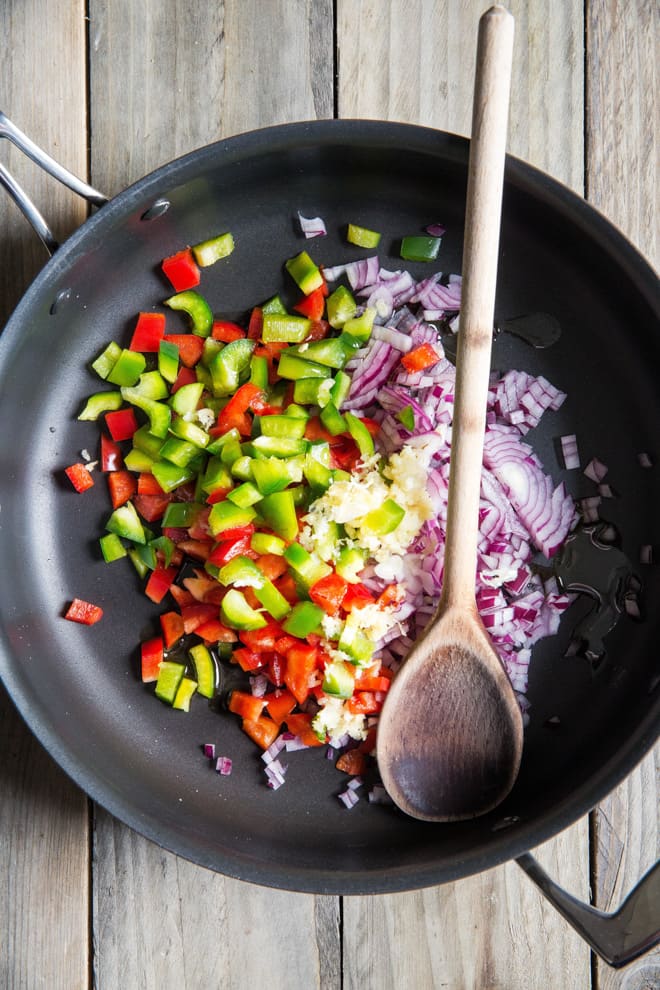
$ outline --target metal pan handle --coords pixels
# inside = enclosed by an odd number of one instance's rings
[[[101,206],[109,201],[105,196],[67,170],[34,143],[0,111],[0,138],[7,138],[28,157],[51,176],[94,205]],[[59,246],[43,216],[25,191],[13,178],[6,168],[0,164],[0,182],[20,209],[44,244],[51,256]]]
[[[534,882],[549,901],[601,958],[609,965],[616,968],[622,967],[648,951],[660,942],[660,862],[656,863],[645,875],[615,912],[605,913],[579,901],[556,884],[528,852],[515,859],[518,864]]]

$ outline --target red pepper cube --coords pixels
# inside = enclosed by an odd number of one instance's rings
[[[101,469],[104,472],[112,472],[121,469],[122,463],[122,453],[117,443],[112,440],[103,433],[101,435],[101,449],[100,453]]]
[[[130,350],[145,353],[157,353],[165,332],[166,319],[165,314],[149,312],[139,312],[137,321],[129,347]]]
[[[152,572],[145,588],[145,593],[154,603],[160,603],[168,592],[176,577],[178,572],[177,568],[171,567],[165,568],[157,566]]]
[[[234,690],[231,694],[228,706],[230,711],[249,721],[254,721],[260,717],[267,700],[262,697],[260,698],[239,690]]]
[[[410,373],[421,371],[436,364],[440,361],[440,356],[430,343],[427,342],[413,349],[402,356],[401,363],[406,369]]]
[[[137,430],[138,425],[133,408],[130,407],[106,413],[105,418],[108,429],[113,440],[117,442],[130,439]]]
[[[78,494],[86,491],[94,485],[94,479],[86,466],[81,463],[77,463],[65,468],[65,474]]]
[[[321,286],[304,297],[293,308],[298,312],[314,321],[320,321],[323,315],[325,304],[325,296],[324,287]]]
[[[235,340],[245,338],[246,332],[237,324],[230,321],[214,321],[212,327],[211,338],[225,343],[229,343]]]
[[[179,292],[194,288],[200,284],[201,277],[200,270],[195,260],[191,248],[186,248],[164,259],[162,263],[162,269],[175,291]]]
[[[64,616],[67,620],[86,625],[92,625],[99,621],[103,615],[103,610],[98,606],[80,599],[74,598],[68,608]]]
[[[157,681],[161,663],[163,662],[164,656],[164,645],[161,637],[155,637],[146,641],[141,644],[141,678],[144,683]]]
[[[187,368],[193,368],[199,361],[202,355],[204,344],[204,339],[191,333],[165,335],[164,340],[177,346],[181,363]]]
[[[133,498],[137,490],[137,482],[135,476],[126,470],[112,472],[108,474],[107,481],[113,509],[116,509]]]

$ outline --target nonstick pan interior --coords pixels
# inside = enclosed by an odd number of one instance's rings
[[[510,160],[506,179],[497,311],[499,320],[543,310],[558,318],[563,332],[554,346],[538,351],[506,334],[495,340],[493,364],[503,370],[514,367],[545,376],[570,396],[560,411],[546,416],[529,438],[550,472],[577,497],[594,492],[581,472],[564,472],[557,459],[556,438],[576,432],[583,464],[595,455],[609,465],[609,479],[620,495],[600,510],[622,533],[624,549],[643,578],[644,621],[622,618],[607,641],[608,655],[596,672],[585,658],[564,656],[575,623],[587,606],[582,600],[564,618],[559,635],[536,645],[528,694],[532,706],[520,777],[506,804],[481,820],[449,826],[414,822],[392,808],[361,802],[349,813],[335,797],[346,781],[318,749],[291,754],[286,785],[274,793],[265,786],[258,753],[234,720],[195,698],[190,715],[167,709],[137,677],[138,643],[157,631],[159,609],[144,597],[129,561],[104,565],[97,543],[110,510],[103,483],[78,497],[61,473],[86,447],[95,456],[99,427],[75,421],[83,399],[99,386],[88,365],[110,339],[127,343],[138,310],[159,308],[168,291],[158,267],[163,256],[225,230],[233,231],[237,248],[231,257],[204,272],[202,290],[217,313],[232,319],[286,287],[282,261],[306,247],[318,262],[336,264],[357,256],[343,236],[348,221],[383,231],[381,263],[397,268],[399,239],[435,221],[447,226],[437,266],[446,272],[460,272],[468,145],[463,139],[405,125],[332,121],[275,128],[219,143],[161,169],[112,201],[68,241],[31,287],[0,339],[0,560],[1,674],[24,717],[50,752],[90,795],[134,828],[183,856],[242,879],[299,890],[357,893],[404,889],[453,879],[495,864],[547,838],[579,817],[631,769],[656,738],[658,721],[657,644],[660,639],[660,582],[656,568],[637,565],[640,544],[658,543],[659,470],[639,467],[638,451],[660,454],[660,337],[657,324],[657,287],[653,274],[621,236],[577,198],[526,165]],[[102,604],[104,620],[89,629],[60,618],[74,595]],[[296,212],[325,217],[329,236],[305,243],[296,222]],[[232,777],[217,777],[200,751],[206,741],[235,761]],[[178,315],[167,313],[171,333],[178,327]],[[423,265],[409,265],[417,276],[429,273]],[[170,208],[145,212],[164,199]]]

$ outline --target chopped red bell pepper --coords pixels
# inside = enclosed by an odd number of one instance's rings
[[[212,326],[211,337],[216,340],[228,343],[238,339],[244,338],[246,334],[245,330],[235,323],[230,321],[214,321]]]
[[[241,630],[239,633],[240,640],[249,650],[255,653],[271,652],[277,650],[277,643],[283,635],[281,627],[278,623],[270,622],[266,626],[255,630]]]
[[[177,547],[183,553],[196,560],[205,562],[208,558],[211,550],[211,545],[208,541],[196,539],[182,540]]]
[[[348,582],[335,572],[331,573],[322,578],[309,588],[309,598],[322,608],[329,615],[334,616],[339,612],[347,593],[348,587]]]
[[[176,577],[178,572],[177,567],[171,567],[165,568],[158,565],[152,572],[145,587],[145,593],[149,599],[156,603],[160,603],[168,592]]]
[[[286,667],[284,673],[284,682],[299,703],[303,704],[308,698],[310,687],[310,677],[316,669],[317,647],[301,643],[290,648],[286,654]]]
[[[224,539],[215,545],[211,551],[208,558],[208,562],[216,566],[221,567],[237,556],[243,556],[247,554],[250,549],[251,535],[246,535],[228,539]]]
[[[184,630],[187,635],[196,631],[198,627],[207,622],[218,618],[218,605],[210,603],[197,602],[193,599],[192,604],[180,605],[182,617],[184,622]],[[178,601],[178,595],[176,597]]]
[[[143,472],[138,476],[137,487],[137,492],[141,495],[162,495],[166,494],[155,477],[150,472]]]
[[[199,361],[202,355],[204,344],[203,338],[191,333],[177,334],[165,335],[163,339],[167,342],[171,343],[178,347],[180,360],[186,367],[191,368],[195,366]]]
[[[171,387],[170,392],[173,395],[181,388],[185,385],[194,383],[198,380],[194,369],[182,365],[180,368],[175,381]]]
[[[211,429],[211,435],[223,435],[231,429],[236,428],[242,436],[250,436],[252,424],[246,414],[253,400],[262,396],[261,390],[254,384],[247,382],[238,388],[238,389],[219,413],[216,425]]]
[[[353,776],[358,776],[364,774],[366,767],[366,761],[365,754],[356,748],[343,753],[335,763],[336,768],[341,771]]]
[[[191,249],[187,248],[176,253],[164,259],[162,263],[162,270],[177,293],[193,288],[200,284],[201,278],[200,269],[196,262]]]
[[[131,439],[138,428],[138,423],[132,406],[126,408],[109,412],[105,414],[105,421],[111,436],[114,441],[119,442],[125,440]]]
[[[82,463],[76,463],[66,468],[65,473],[77,493],[82,493],[90,488],[94,485],[94,480],[88,468]]]
[[[312,716],[304,713],[298,714],[289,714],[285,720],[288,730],[299,738],[306,745],[311,747],[324,745],[323,741],[319,739],[312,727]]]
[[[157,681],[161,664],[164,659],[164,643],[162,637],[155,637],[141,643],[141,679],[145,683]]]
[[[305,316],[314,321],[320,321],[323,315],[325,304],[325,295],[323,290],[323,286],[321,286],[302,298],[300,302],[293,307],[295,311]]]
[[[265,662],[264,655],[254,652],[246,647],[240,647],[232,651],[232,658],[244,671],[249,672],[257,669],[263,666]]]
[[[297,703],[295,697],[287,690],[275,692],[266,696],[267,710],[273,721],[280,725],[293,710]]]
[[[347,710],[353,714],[374,714],[379,712],[382,708],[383,704],[383,700],[379,700],[374,692],[368,691],[356,691],[347,703]]]
[[[263,326],[263,313],[261,307],[255,307],[252,311],[249,322],[247,333],[247,338],[255,340],[260,340],[262,336]]]
[[[354,684],[355,691],[360,692],[364,691],[375,692],[387,692],[391,685],[391,678],[383,675],[367,675],[356,677]]]
[[[262,697],[260,698],[239,690],[234,690],[231,694],[228,706],[230,711],[249,721],[254,721],[260,717],[267,700]]]
[[[98,622],[103,617],[103,609],[96,605],[74,597],[64,616],[68,620],[89,626]]]
[[[327,335],[330,329],[330,325],[325,319],[320,319],[316,320],[312,320],[309,331],[304,340],[307,342],[324,339]]]
[[[165,333],[166,319],[165,314],[149,312],[139,312],[137,322],[129,346],[130,350],[146,353],[157,353]]]
[[[264,577],[271,581],[275,581],[287,571],[288,565],[283,556],[272,554],[262,554],[254,561]]]
[[[268,677],[271,682],[277,688],[281,688],[284,684],[284,674],[286,663],[286,658],[279,653],[275,653],[269,656],[268,663]]]
[[[193,596],[196,601],[216,605],[220,604],[225,594],[225,589],[216,581],[202,571],[197,570],[194,577],[186,577],[183,582],[186,588]],[[217,618],[217,608],[215,615]]]
[[[376,600],[369,590],[364,584],[358,582],[353,584],[348,584],[346,594],[343,601],[342,606],[345,611],[350,611],[354,608],[360,608],[370,604],[374,604]]]
[[[170,611],[160,615],[160,622],[165,649],[170,649],[184,634],[184,626],[182,617],[178,612]]]
[[[268,749],[279,733],[279,726],[270,719],[260,715],[257,719],[252,720],[244,719],[241,727],[252,740],[263,749]]]
[[[131,472],[124,470],[120,470],[109,473],[107,477],[107,481],[113,509],[116,509],[133,498],[137,490],[137,481],[135,477]]]
[[[276,588],[283,596],[289,604],[295,604],[299,599],[299,593],[294,577],[289,573],[285,573],[274,582]]]
[[[195,630],[195,634],[201,638],[207,645],[212,645],[220,642],[227,643],[231,643],[235,641],[236,636],[235,632],[224,625],[219,619],[215,618],[201,623]]]
[[[104,472],[110,472],[120,470],[123,462],[122,453],[120,447],[104,433],[101,434],[100,452],[101,470]]]
[[[421,371],[438,363],[440,356],[430,343],[427,342],[409,351],[401,357],[401,362],[409,373]]]
[[[138,494],[133,498],[133,503],[137,511],[146,522],[154,522],[162,518],[167,508],[171,501],[171,496],[165,493],[161,494],[146,495]],[[187,531],[183,532],[187,537]]]
[[[219,502],[226,500],[228,494],[233,488],[217,488],[207,496],[206,503],[211,506]]]

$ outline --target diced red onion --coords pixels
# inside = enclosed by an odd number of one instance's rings
[[[653,460],[651,456],[646,452],[640,452],[637,456],[638,462],[641,467],[647,469],[653,467]]]
[[[319,236],[325,236],[327,233],[326,225],[321,217],[309,218],[304,217],[298,210],[297,215],[302,231],[306,238],[311,238]]]
[[[402,353],[406,353],[413,347],[413,343],[410,337],[391,327],[375,325],[372,330],[371,338],[383,341]]]
[[[293,752],[309,748],[308,744],[304,743],[300,737],[292,734],[291,738],[286,738],[285,748],[287,752]]]
[[[425,230],[430,236],[437,237],[442,237],[446,232],[446,228],[442,225],[438,223],[433,223],[426,226]]]
[[[342,792],[338,795],[338,799],[344,804],[347,809],[351,809],[359,802],[359,795],[353,790],[348,790]]]
[[[211,760],[215,760],[215,744],[211,743],[207,743],[203,745],[203,750],[205,757]]]
[[[356,790],[362,786],[364,782],[362,778],[359,775],[354,777],[349,781],[347,785],[347,789],[352,790]]]
[[[646,564],[653,564],[653,547],[651,544],[647,544],[640,547],[640,551],[639,558],[641,563]]]
[[[269,765],[278,758],[279,755],[286,746],[286,739],[284,734],[280,734],[266,750],[261,754],[261,758],[265,764]]]
[[[583,472],[585,476],[597,484],[601,483],[608,472],[608,466],[601,462],[598,458],[594,457],[587,465]]]
[[[573,434],[562,436],[560,440],[563,458],[566,469],[571,470],[580,467],[580,461],[576,436]]]
[[[231,758],[224,756],[222,756],[217,758],[215,765],[215,769],[217,773],[223,776],[229,776],[232,772],[233,764]]]

